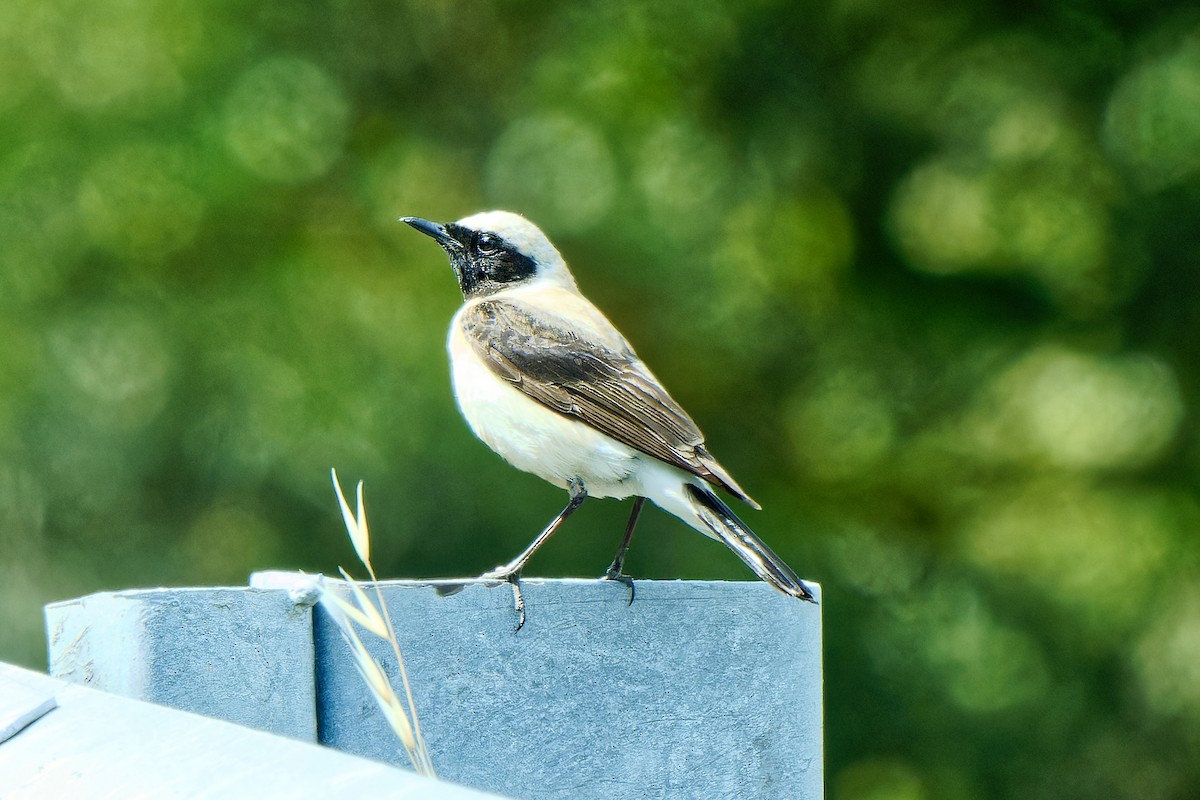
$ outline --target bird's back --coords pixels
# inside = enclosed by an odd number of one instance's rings
[[[467,303],[455,318],[451,333],[451,346],[470,350],[492,373],[548,409],[586,425],[621,444],[722,487],[758,507],[708,452],[700,429],[641,360],[618,330],[592,303],[570,287],[531,284]]]

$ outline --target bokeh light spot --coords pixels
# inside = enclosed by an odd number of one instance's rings
[[[77,197],[77,176],[63,176],[58,159],[63,155],[54,147],[42,147],[35,153],[13,154],[14,158],[0,166],[0,173],[8,172],[8,180],[0,180],[0,275],[0,307],[22,307],[27,303],[55,295],[62,287],[65,276],[87,238],[82,228]],[[21,161],[20,166],[13,165],[12,160]]]
[[[793,452],[809,473],[824,479],[845,479],[859,474],[874,467],[890,452],[895,436],[895,425],[885,395],[881,394],[868,378],[851,369],[830,376],[818,387],[808,388],[797,394],[787,419],[793,442]]]
[[[1036,185],[1007,195],[1001,204],[1005,230],[1010,234],[1005,240],[1003,255],[1018,269],[1023,269],[1036,278],[1059,299],[1065,308],[1081,305],[1085,308],[1106,305],[1112,298],[1107,274],[1108,228],[1107,212],[1097,203],[1073,190],[1043,185]]]
[[[1200,42],[1194,32],[1177,50],[1136,68],[1121,79],[1113,93],[1106,110],[1104,128],[1105,140],[1111,153],[1129,168],[1137,179],[1148,188],[1161,188],[1195,175],[1200,169]]]
[[[349,108],[341,88],[318,66],[299,58],[276,57],[255,65],[240,76],[225,103],[223,125],[226,144],[242,164],[258,176],[282,183],[297,183],[323,175],[341,154],[347,132]]]
[[[189,572],[206,585],[241,584],[249,572],[270,563],[278,548],[279,536],[251,503],[222,499],[203,511],[191,524],[182,540],[181,555],[189,563]]]
[[[934,160],[916,168],[897,188],[888,210],[889,231],[912,268],[938,276],[973,273],[1018,276],[1038,282],[1063,309],[1078,317],[1109,308],[1122,295],[1109,263],[1108,210],[1096,195],[1105,175],[1102,170],[1087,181],[1088,191],[1080,192],[1080,179],[1054,170],[1029,168],[1028,164],[949,158]],[[1004,147],[1037,149],[1041,144],[1027,142],[1027,135],[1017,132]]]
[[[1179,535],[1188,510],[1169,496],[1158,493],[1096,488],[1074,480],[1049,478],[1009,492],[996,492],[966,527],[963,544],[966,555],[976,563],[1003,576],[1004,581],[1016,580],[1031,586],[1075,616],[1097,635],[1119,635],[1138,615],[1170,555],[1170,542]]]
[[[204,201],[187,183],[188,162],[186,154],[179,149],[158,145],[128,145],[106,154],[91,167],[79,189],[79,207],[88,231],[93,240],[120,256],[136,260],[157,260],[184,247],[193,240],[204,212]]]
[[[128,308],[108,307],[69,317],[49,334],[50,353],[66,380],[62,387],[69,392],[64,398],[78,414],[92,423],[122,430],[132,430],[148,425],[165,404],[172,370],[171,350],[162,330],[147,318]]]
[[[727,215],[725,227],[726,234],[716,256],[719,268],[728,273],[730,284],[745,281],[748,277],[761,278],[775,289],[808,298],[816,294],[825,299],[852,260],[855,246],[855,233],[852,219],[842,200],[823,186],[810,186],[799,193],[797,197],[780,203],[747,203]]]
[[[1005,160],[1022,160],[1039,157],[1050,152],[1066,138],[1063,122],[1057,110],[1046,103],[1032,100],[1024,100],[1013,104],[1000,113],[988,128],[986,134],[987,149],[994,158]]]
[[[1175,439],[1183,419],[1183,405],[1177,381],[1170,367],[1148,355],[1129,355],[1109,358],[1074,352],[1051,344],[1035,349],[1000,374],[974,413],[970,425],[976,440],[995,457],[1048,463],[1074,469],[1137,467],[1153,461]]]
[[[162,105],[182,98],[185,87],[176,59],[180,51],[176,43],[195,36],[198,26],[195,4],[160,2],[156,0],[108,0],[99,4],[82,0],[65,0],[60,3],[28,3],[20,28],[25,34],[23,45],[42,72],[51,78],[66,101],[75,106],[90,109],[120,101],[138,102],[143,105]]]
[[[833,783],[832,797],[836,800],[926,800],[930,795],[916,770],[909,763],[895,759],[865,759],[853,763],[838,773]]]
[[[591,228],[603,220],[614,202],[617,188],[616,174],[610,149],[598,130],[577,119],[559,113],[521,118],[511,124],[494,143],[487,161],[485,183],[488,199],[497,205],[527,214],[545,228],[568,232],[577,232]]]
[[[883,537],[868,529],[857,527],[845,531],[830,542],[831,556],[843,579],[866,594],[886,599],[887,602],[900,602],[900,598],[913,588],[925,567],[924,560],[911,543]]]
[[[914,659],[922,663],[922,680],[941,689],[952,703],[970,715],[990,715],[1032,708],[1049,690],[1049,675],[1045,657],[1034,639],[1022,630],[1000,622],[975,588],[957,579],[942,577],[875,618],[871,637],[878,669],[885,671],[911,671]]]
[[[918,168],[898,188],[891,205],[890,220],[893,235],[914,268],[936,274],[956,273],[993,259],[999,243],[996,212],[989,188],[981,177],[969,171],[939,161]]]
[[[1160,714],[1184,716],[1195,726],[1200,727],[1200,583],[1194,582],[1181,588],[1155,609],[1157,613],[1142,636],[1135,652],[1134,661],[1141,686],[1150,705]]]
[[[965,710],[975,712],[996,712],[1035,703],[1048,688],[1048,676],[1043,656],[1034,641],[1021,630],[1000,624],[977,596],[960,587],[942,587],[933,593],[931,608],[939,616],[928,634],[920,639],[921,653],[934,670],[941,673],[952,700]]]
[[[723,210],[730,177],[730,158],[718,142],[703,131],[685,122],[669,121],[660,124],[648,135],[638,154],[637,182],[644,198],[648,215],[660,230],[677,239],[685,240],[709,232]]]

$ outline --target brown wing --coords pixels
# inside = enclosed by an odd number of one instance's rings
[[[750,498],[704,448],[704,436],[679,404],[673,400],[627,344],[616,350],[589,342],[562,319],[547,320],[512,301],[492,299],[476,303],[459,317],[463,332],[477,354],[498,375],[534,399],[557,412],[583,421],[619,442],[693,474],[727,490],[757,508],[758,504]]]

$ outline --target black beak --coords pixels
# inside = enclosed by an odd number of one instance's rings
[[[444,225],[414,217],[401,217],[400,221],[429,236],[444,247],[460,249],[463,245],[449,233]]]

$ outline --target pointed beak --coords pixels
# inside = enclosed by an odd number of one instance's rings
[[[449,233],[444,225],[416,217],[401,217],[399,221],[403,222],[432,238],[444,247],[455,248],[461,248],[461,244]]]

